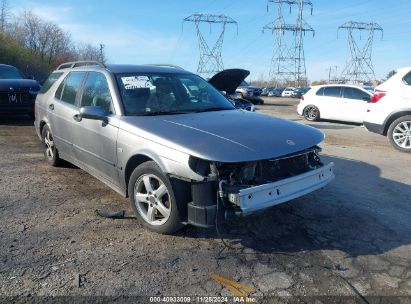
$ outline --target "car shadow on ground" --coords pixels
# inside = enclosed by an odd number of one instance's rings
[[[411,244],[411,207],[407,202],[411,201],[411,186],[384,178],[377,167],[366,163],[347,159],[332,157],[324,157],[327,163],[332,160],[335,164],[336,179],[325,188],[306,196],[247,217],[239,218],[219,226],[221,235],[230,245],[242,250],[249,248],[261,253],[293,253],[306,251],[325,250],[341,250],[348,256],[372,255],[384,253],[399,247]],[[189,227],[180,233],[183,237],[204,238],[220,238],[215,230],[206,230]]]
[[[0,125],[9,126],[33,126],[34,122],[34,120],[27,115],[12,115],[0,114]]]
[[[343,121],[333,120],[321,119],[320,121],[314,122],[308,122],[306,123],[307,125],[321,129],[348,129],[356,127],[362,126],[362,123],[349,122]]]

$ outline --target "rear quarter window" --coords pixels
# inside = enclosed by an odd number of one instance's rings
[[[404,76],[403,79],[404,83],[408,85],[411,85],[411,72],[410,72]]]
[[[324,88],[320,88],[316,93],[316,95],[321,96],[325,95],[324,94]]]
[[[43,94],[47,92],[56,81],[60,78],[63,73],[61,72],[55,72],[57,73],[52,73],[44,83],[39,92],[41,94]]]

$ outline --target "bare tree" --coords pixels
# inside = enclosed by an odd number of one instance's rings
[[[1,0],[0,5],[0,31],[4,33],[5,31],[6,33],[6,29],[8,22],[9,17],[10,19],[10,8],[7,0]]]
[[[101,57],[101,52],[100,48],[99,48],[87,43],[81,43],[77,45],[76,51],[78,58],[76,59],[81,60],[91,60],[100,61]]]

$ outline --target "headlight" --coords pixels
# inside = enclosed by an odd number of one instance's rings
[[[206,160],[201,159],[193,156],[190,156],[189,159],[188,164],[191,170],[198,174],[202,176],[206,176],[210,174],[211,170],[210,166],[210,162]]]
[[[39,89],[37,88],[34,89],[32,88],[29,89],[29,94],[33,95],[37,95],[39,91]]]

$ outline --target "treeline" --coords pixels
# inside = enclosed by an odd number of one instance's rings
[[[96,46],[85,43],[76,43],[71,36],[55,23],[44,20],[28,11],[24,11],[16,16],[11,14],[10,9],[6,0],[0,0],[0,63],[13,65],[17,67],[28,76],[32,76],[41,82],[44,81],[48,74],[60,64],[64,62],[79,60],[96,60],[105,62],[104,50],[102,46]]]

